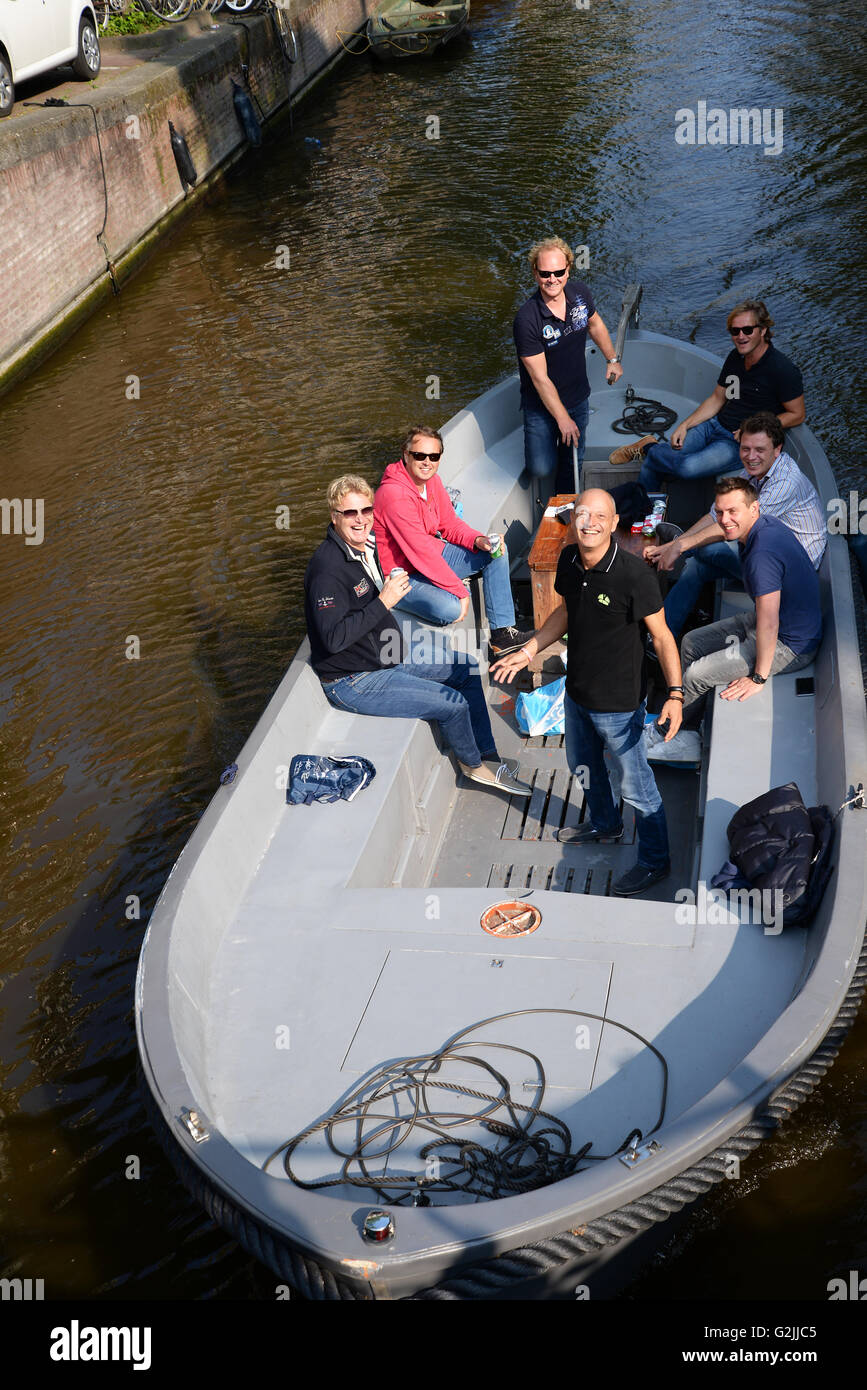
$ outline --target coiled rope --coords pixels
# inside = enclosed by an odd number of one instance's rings
[[[593,1020],[631,1035],[656,1055],[662,1070],[661,1099],[651,1135],[664,1123],[669,1071],[662,1053],[640,1033],[610,1018],[580,1010],[532,1007],[489,1017],[458,1032],[435,1053],[404,1058],[376,1069],[329,1114],[278,1147],[261,1165],[265,1171],[282,1152],[286,1175],[299,1187],[310,1190],[347,1185],[371,1189],[385,1202],[396,1206],[412,1198],[416,1205],[429,1205],[430,1193],[459,1192],[487,1200],[532,1191],[571,1176],[583,1161],[600,1161],[614,1155],[591,1154],[592,1140],[573,1154],[571,1131],[560,1118],[542,1109],[547,1082],[540,1057],[516,1045],[468,1036],[489,1025],[528,1015],[563,1015]],[[536,1067],[535,1102],[528,1106],[513,1097],[509,1080],[485,1059],[467,1053],[467,1048],[490,1048],[530,1059]],[[310,1138],[323,1133],[330,1150],[343,1161],[337,1177],[302,1180],[292,1168],[292,1154]],[[394,1173],[371,1175],[367,1165],[375,1161],[391,1168],[395,1153],[413,1137],[432,1135],[416,1155],[433,1170],[425,1175]],[[444,1063],[458,1063],[462,1071],[477,1070],[496,1083],[500,1093],[493,1095],[439,1075]],[[435,1090],[482,1103],[471,1111],[442,1108]],[[648,1137],[634,1128],[615,1152],[623,1152],[633,1140]],[[478,1141],[480,1127],[501,1142],[488,1145]],[[449,1132],[473,1127],[473,1138],[457,1138]],[[339,1136],[348,1127],[348,1140]]]
[[[622,416],[613,422],[611,429],[618,434],[642,436],[649,434],[661,435],[677,421],[677,412],[654,399],[637,397],[632,387],[626,389],[626,402]]]

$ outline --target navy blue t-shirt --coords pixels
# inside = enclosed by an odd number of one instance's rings
[[[750,416],[761,411],[779,414],[785,401],[795,400],[804,394],[803,380],[800,372],[793,362],[771,344],[759,360],[749,370],[745,367],[743,356],[733,348],[726,358],[718,378],[718,385],[728,389],[732,377],[737,377],[739,396],[733,399],[726,399],[717,416],[718,423],[733,433]]]
[[[581,281],[567,279],[564,289],[566,304],[565,320],[558,319],[545,304],[538,289],[522,306],[514,320],[513,335],[518,356],[522,407],[545,408],[521,359],[545,353],[547,372],[559,395],[565,409],[571,412],[591,394],[584,360],[588,321],[597,312],[589,288]]]
[[[804,547],[789,527],[778,519],[767,515],[760,515],[749,532],[745,543],[739,545],[742,561],[745,587],[753,599],[779,590],[781,594],[778,639],[797,655],[818,647],[822,634],[821,605],[817,575]]]

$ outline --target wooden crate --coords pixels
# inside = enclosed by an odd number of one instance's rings
[[[554,582],[560,553],[564,545],[572,542],[572,526],[564,526],[553,517],[543,517],[528,558],[530,574],[534,629],[538,631],[561,600],[554,590]],[[557,642],[538,654],[530,665],[530,671],[537,677],[545,661],[565,651],[565,643]],[[547,507],[560,506],[575,499],[575,493],[555,495],[548,500]]]

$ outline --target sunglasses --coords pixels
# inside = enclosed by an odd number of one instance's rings
[[[372,516],[374,510],[373,506],[367,506],[360,509],[337,509],[336,514],[340,515],[346,518],[351,518],[360,517],[365,519]]]
[[[414,460],[418,462],[429,460],[432,462],[438,462],[442,456],[442,451],[429,453],[414,451],[409,451],[409,456]]]
[[[559,278],[567,274],[568,267],[557,270],[540,271],[538,268],[536,272],[540,279]]]
[[[740,336],[750,336],[760,326],[756,324],[757,325],[733,326],[729,331],[731,336],[735,337]]]

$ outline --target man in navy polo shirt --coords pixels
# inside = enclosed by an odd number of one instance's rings
[[[739,614],[689,633],[682,644],[685,723],[695,725],[707,691],[723,683],[721,699],[743,701],[761,694],[763,685],[775,674],[796,671],[811,662],[822,637],[822,621],[818,579],[808,554],[791,529],[777,518],[760,513],[758,495],[750,480],[736,477],[719,480],[714,509],[727,541],[738,540],[745,588],[755,603],[755,612]]]
[[[763,301],[749,299],[737,305],[728,315],[726,325],[734,344],[722,367],[714,391],[672,431],[670,443],[648,436],[626,449],[643,456],[639,480],[650,493],[661,489],[665,478],[673,476],[686,479],[706,477],[732,472],[740,467],[739,447],[740,427],[748,417],[765,410],[777,415],[783,429],[793,428],[806,420],[802,374],[794,363],[774,347],[771,340],[774,321]],[[623,451],[614,451],[610,461],[624,463]]]
[[[665,742],[673,740],[680,725],[682,693],[676,642],[666,626],[657,576],[644,560],[623,550],[614,537],[618,519],[613,498],[602,490],[590,489],[577,498],[573,524],[574,543],[562,548],[554,587],[563,600],[529,642],[490,667],[492,677],[508,680],[568,629],[569,645],[565,701],[566,752],[571,771],[587,768],[585,795],[589,814],[582,825],[558,831],[560,843],[584,845],[615,842],[622,838],[623,827],[604,761],[606,750],[619,769],[622,799],[635,807],[638,839],[638,863],[611,885],[613,894],[633,897],[669,875],[669,848],[664,808],[647,756],[643,735],[646,691],[642,623],[652,635],[669,689],[659,719],[668,725]]]
[[[582,281],[568,279],[575,258],[568,244],[557,236],[536,243],[528,255],[538,287],[514,317],[513,334],[518,357],[522,408],[524,419],[525,467],[532,478],[539,479],[555,474],[552,492],[574,492],[574,474],[571,448],[576,445],[579,468],[583,459],[588,418],[590,389],[585,364],[586,339],[588,334],[608,361],[607,378],[611,385],[623,374],[607,329],[596,309],[590,290]]]

